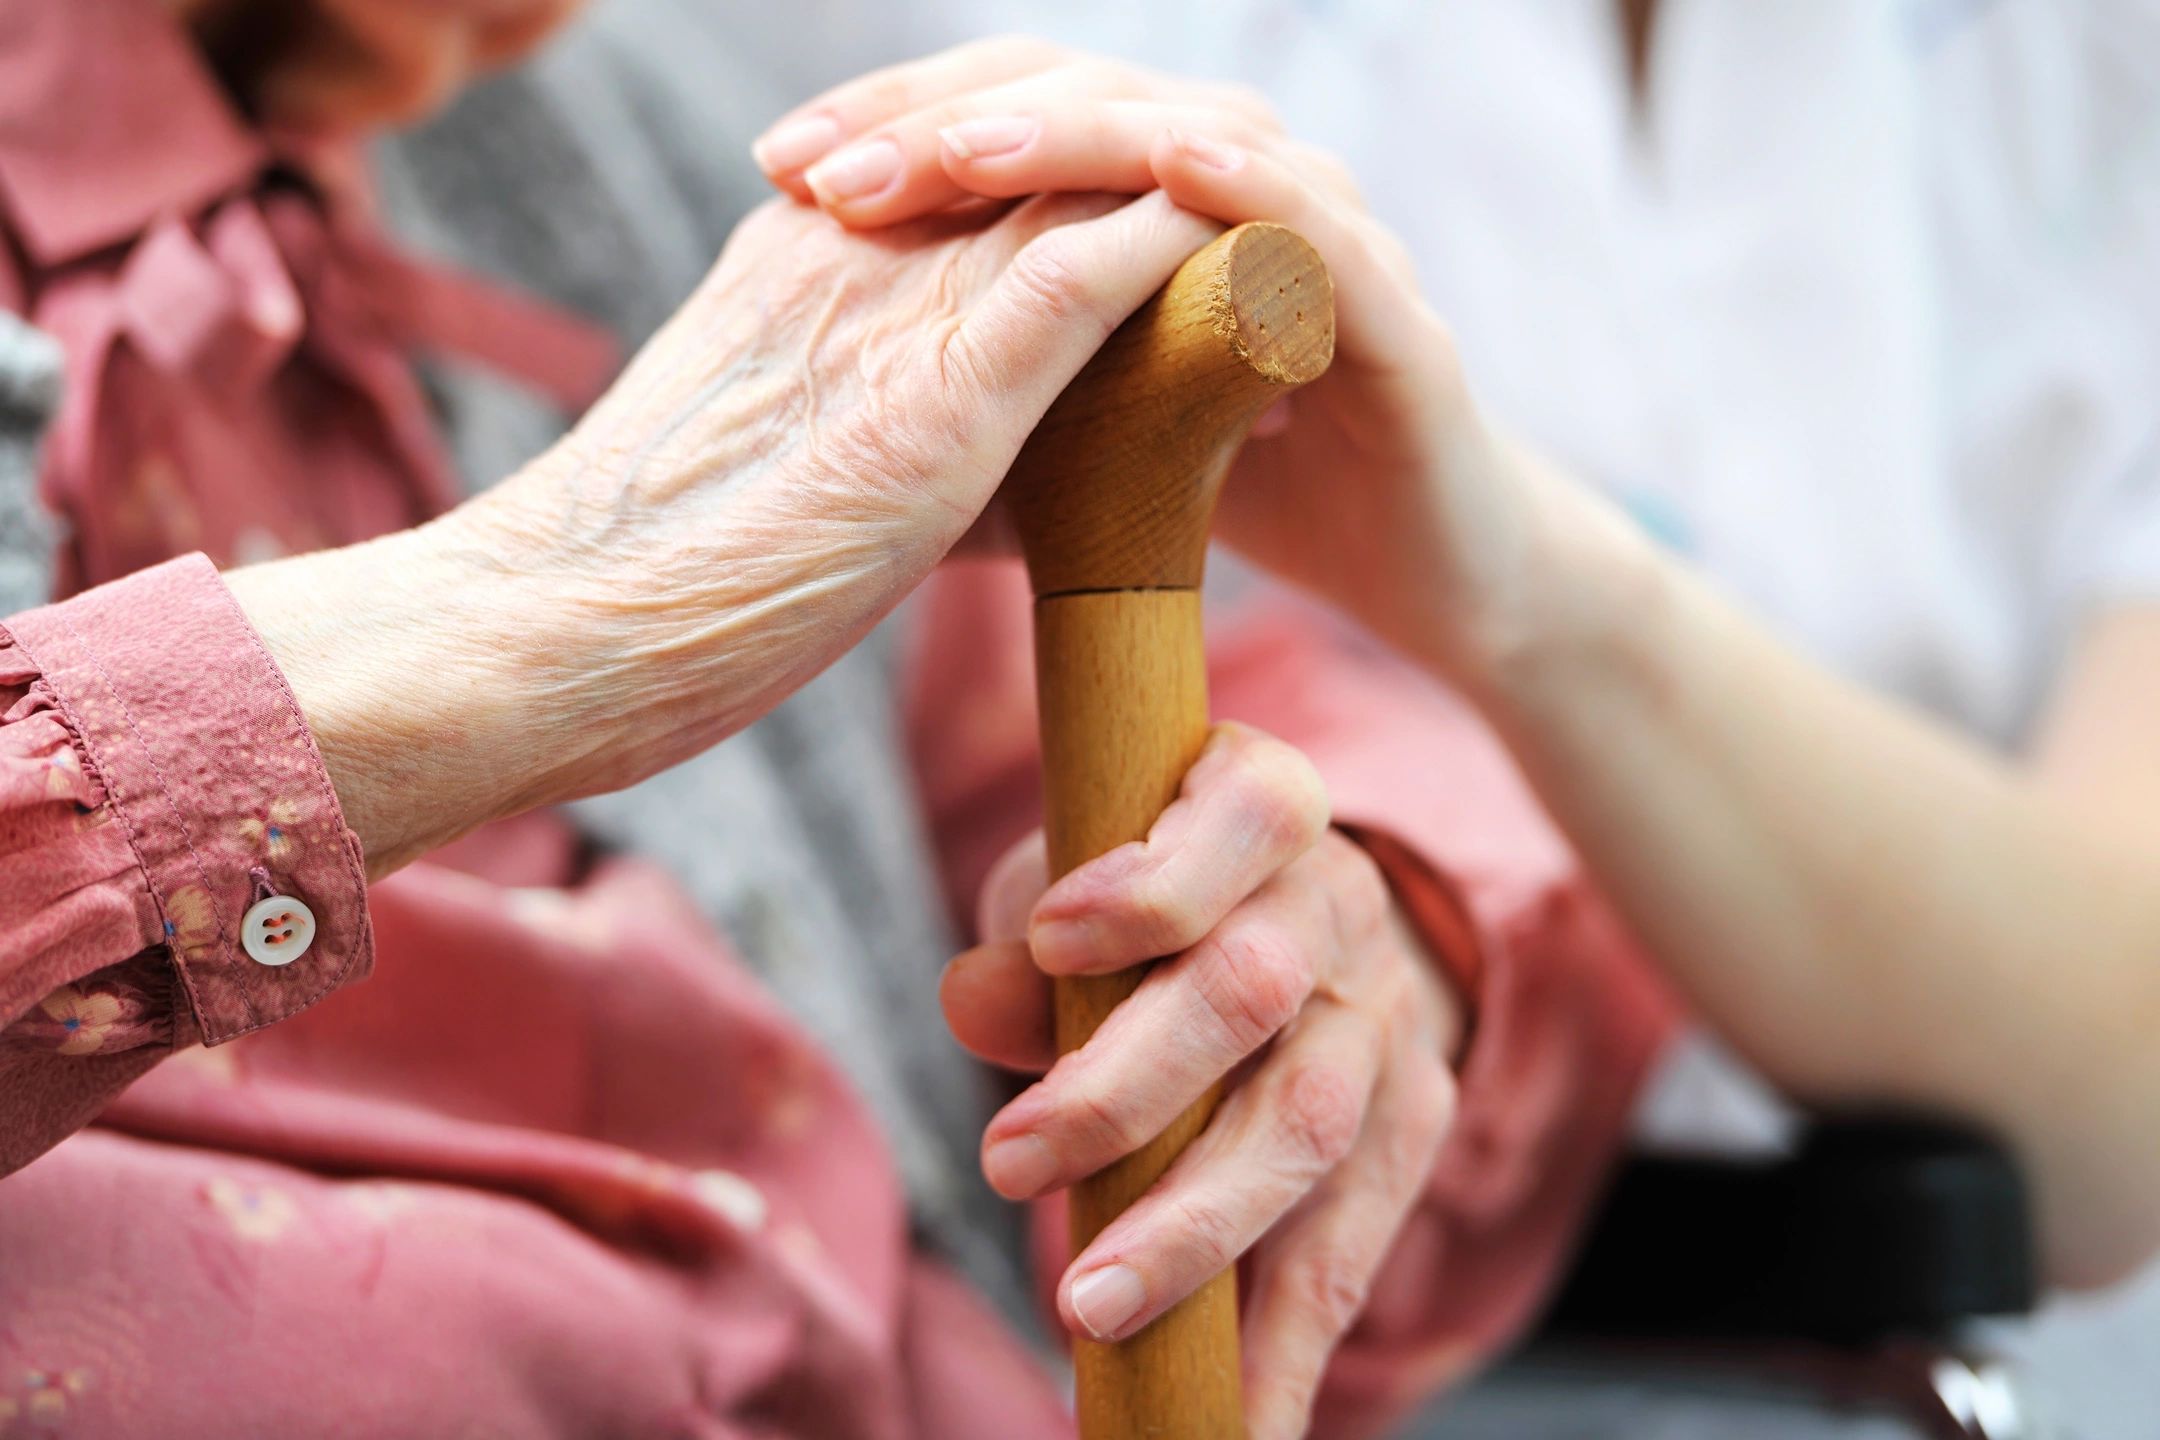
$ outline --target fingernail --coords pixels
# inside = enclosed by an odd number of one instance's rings
[[[761,168],[769,172],[785,172],[807,165],[829,151],[841,138],[840,126],[832,116],[817,114],[783,120],[752,144],[753,156]]]
[[[844,148],[818,162],[806,172],[805,180],[821,202],[829,204],[865,198],[886,188],[897,179],[901,168],[901,157],[897,143],[885,137]]]
[[[1242,161],[1243,154],[1241,150],[1172,129],[1169,133],[1174,144],[1195,160],[1211,168],[1224,171],[1234,170]]]
[[[962,161],[993,157],[1016,151],[1032,140],[1040,130],[1036,119],[1022,116],[989,116],[962,121],[939,131],[940,140]]]
[[[1126,1265],[1112,1264],[1083,1276],[1073,1283],[1070,1303],[1075,1316],[1092,1337],[1099,1341],[1117,1340],[1146,1303],[1145,1287],[1138,1273]]]
[[[1032,1198],[1050,1184],[1057,1172],[1056,1158],[1044,1141],[1033,1135],[1024,1135],[995,1142],[985,1153],[983,1162],[985,1177],[996,1191],[1010,1199]]]

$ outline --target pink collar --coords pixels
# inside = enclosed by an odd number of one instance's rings
[[[140,234],[161,217],[188,215],[252,184],[270,160],[269,150],[237,114],[179,23],[151,0],[0,0],[0,200],[33,268],[61,265]]]
[[[188,370],[217,385],[258,383],[280,364],[305,330],[326,338],[363,323],[416,350],[463,355],[524,381],[572,412],[595,399],[620,362],[613,339],[587,321],[473,276],[415,262],[388,243],[365,213],[353,152],[266,137],[242,118],[183,26],[155,0],[0,0],[0,230],[16,238],[29,271],[16,275],[0,234],[0,304],[44,324],[62,317],[45,313],[77,264],[110,249],[117,264],[118,321],[153,362],[170,371]],[[262,183],[279,162],[314,183],[303,195]]]

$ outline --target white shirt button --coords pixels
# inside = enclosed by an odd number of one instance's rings
[[[258,963],[269,966],[282,966],[299,958],[309,949],[316,934],[316,919],[307,904],[289,896],[272,896],[253,905],[242,919],[242,944],[247,954]]]

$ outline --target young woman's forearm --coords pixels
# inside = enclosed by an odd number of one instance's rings
[[[1899,1102],[1962,1113],[1995,1126],[2020,1148],[2038,1188],[2046,1258],[2057,1279],[2092,1283],[2123,1272],[2160,1239],[2160,848],[2013,764],[1799,657],[1589,498],[1540,474],[1529,489],[1542,497],[1529,570],[1539,580],[1471,663],[1468,677],[1558,819],[1644,941],[1710,1021],[1775,1082],[1805,1102]]]

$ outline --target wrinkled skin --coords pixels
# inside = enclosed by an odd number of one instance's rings
[[[1136,202],[1070,196],[946,217],[880,235],[851,234],[808,207],[777,200],[745,219],[707,279],[564,440],[517,475],[430,525],[364,545],[235,572],[230,581],[301,694],[347,815],[379,875],[491,818],[632,783],[692,755],[757,718],[854,643],[925,575],[979,515],[1040,415],[1102,339],[1215,230],[1157,197]]]

